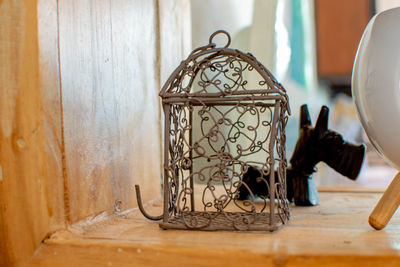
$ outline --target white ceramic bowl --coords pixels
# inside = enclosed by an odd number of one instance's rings
[[[379,153],[394,167],[400,170],[400,8],[394,8],[375,15],[366,27],[359,45],[353,68],[352,79],[352,93],[360,120],[371,142]]]

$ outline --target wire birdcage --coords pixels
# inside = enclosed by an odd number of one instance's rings
[[[141,202],[139,186],[136,186],[139,207],[145,217],[154,220],[162,220],[160,227],[164,229],[217,230],[263,230],[274,231],[287,222],[290,216],[289,203],[286,197],[286,183],[285,128],[290,112],[287,93],[283,87],[273,76],[253,55],[229,48],[231,38],[228,33],[220,30],[210,35],[209,44],[195,49],[176,69],[171,75],[160,92],[164,113],[164,145],[163,212],[162,216],[151,216],[144,209]],[[228,43],[223,47],[217,47],[213,40],[216,35],[225,35]],[[252,181],[256,181],[257,191],[249,181],[250,169],[259,171],[257,177],[250,177]]]

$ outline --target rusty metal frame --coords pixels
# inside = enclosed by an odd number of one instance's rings
[[[210,36],[209,44],[196,49],[176,68],[160,91],[164,112],[164,142],[163,214],[159,216],[151,216],[144,210],[141,200],[139,186],[136,186],[138,205],[145,217],[152,220],[162,220],[160,227],[164,229],[219,230],[261,230],[274,231],[286,223],[290,216],[288,200],[286,198],[286,183],[285,128],[290,111],[286,91],[270,72],[253,55],[229,48],[230,36],[226,31],[218,31]],[[242,179],[250,166],[257,166],[263,175],[256,179],[265,185],[267,195],[256,198],[250,187]],[[223,48],[218,47],[212,42],[216,35],[225,35],[227,43]],[[239,187],[244,187],[250,195],[250,199],[239,201]],[[247,76],[257,77],[256,88],[247,88],[248,83]],[[201,199],[196,207],[195,190],[200,187]]]

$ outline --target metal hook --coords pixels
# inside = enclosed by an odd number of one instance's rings
[[[163,215],[157,216],[152,216],[150,215],[145,211],[142,203],[140,189],[139,185],[135,185],[136,196],[138,204],[139,209],[143,215],[147,218],[151,220],[157,221],[163,219]]]

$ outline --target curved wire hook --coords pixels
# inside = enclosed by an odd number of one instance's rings
[[[231,38],[228,32],[227,32],[223,30],[218,30],[212,34],[209,39],[209,45],[213,45],[215,46],[214,42],[213,44],[213,39],[216,35],[220,34],[224,34],[227,38],[227,42],[225,46],[223,47],[225,48],[229,47],[229,46],[231,42]]]
[[[139,209],[144,216],[145,217],[148,219],[156,221],[159,220],[163,219],[163,214],[159,216],[152,216],[147,213],[144,208],[142,202],[141,196],[140,189],[139,185],[135,185],[136,196],[138,204]]]

